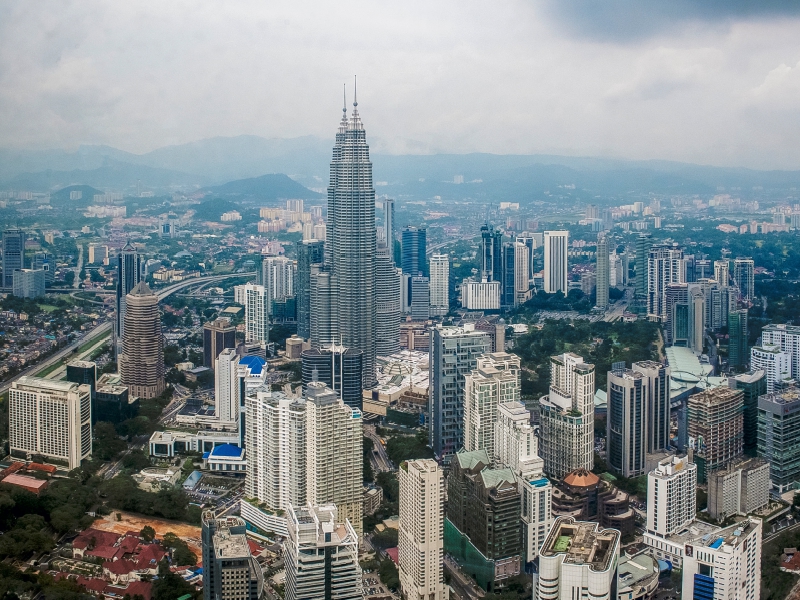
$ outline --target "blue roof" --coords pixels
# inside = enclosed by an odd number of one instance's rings
[[[719,537],[709,546],[714,549],[718,549],[723,543],[724,541],[722,537]]]
[[[202,456],[202,459],[208,459],[210,452],[204,452]]]
[[[256,356],[245,356],[239,359],[239,364],[243,365],[254,375],[260,375],[266,362],[263,358]]]
[[[240,447],[232,444],[223,444],[213,448],[210,454],[212,458],[215,457],[240,457],[244,451]]]
[[[541,487],[546,486],[549,482],[550,481],[546,478],[542,478],[530,481],[530,485],[531,485],[535,487]]]

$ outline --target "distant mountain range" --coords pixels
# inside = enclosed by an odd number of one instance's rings
[[[640,197],[649,194],[706,194],[724,192],[744,198],[768,194],[793,196],[800,185],[800,171],[766,171],[713,167],[664,161],[635,161],[543,155],[442,154],[434,155],[371,155],[377,193],[402,198],[426,199],[437,195],[445,199],[471,198],[490,202],[540,200],[568,189],[573,197],[600,198]],[[214,138],[159,149],[139,155],[104,146],[81,146],[76,152],[0,150],[0,189],[20,189],[51,192],[73,184],[133,194],[138,188],[160,192],[205,189],[220,194],[255,195],[262,197],[314,197],[327,186],[332,141],[309,136],[291,139],[268,139],[252,136]],[[286,174],[296,185],[264,173]]]

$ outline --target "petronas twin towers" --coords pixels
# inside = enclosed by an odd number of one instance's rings
[[[327,239],[324,264],[313,268],[311,276],[311,346],[339,345],[363,351],[363,388],[371,387],[375,384],[376,350],[378,343],[385,345],[385,334],[398,341],[393,345],[399,344],[399,313],[388,320],[396,324],[387,333],[385,323],[381,323],[381,341],[377,342],[376,315],[376,268],[377,248],[375,222],[375,191],[373,186],[372,171],[365,131],[354,99],[352,113],[348,119],[346,105],[336,136],[330,168],[330,183],[328,189]]]

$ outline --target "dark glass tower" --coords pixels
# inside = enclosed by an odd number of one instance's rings
[[[324,242],[320,240],[305,240],[297,243],[297,281],[295,290],[297,299],[297,335],[307,340],[311,335],[310,327],[311,299],[311,265],[322,263],[324,259]]]
[[[517,249],[514,242],[507,242],[503,244],[502,257],[501,299],[501,306],[505,308],[513,308],[515,304],[516,291],[515,278],[516,254]]]
[[[13,272],[24,268],[25,233],[20,229],[19,228],[8,229],[3,232],[3,257],[2,261],[3,271],[3,287],[8,288],[13,288]]]
[[[420,273],[425,277],[429,277],[428,264],[426,258],[426,252],[427,244],[426,240],[427,234],[425,228],[420,228],[408,226],[402,230],[402,269],[404,273],[414,277],[418,276]]]
[[[493,226],[488,224],[481,227],[481,236],[482,240],[481,253],[481,276],[488,281],[501,281],[502,277],[502,232],[495,230]]]
[[[141,262],[141,256],[132,245],[128,242],[118,254],[117,259],[118,277],[116,295],[116,318],[115,331],[117,356],[121,353],[124,334],[124,320],[126,305],[126,297],[136,286],[141,280],[142,267]]]
[[[362,387],[363,353],[359,350],[334,346],[321,349],[313,348],[302,352],[302,379],[304,396],[309,383],[316,380],[324,383],[338,394],[344,403],[355,408],[362,408]]]

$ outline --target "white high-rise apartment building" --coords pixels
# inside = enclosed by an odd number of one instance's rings
[[[300,398],[291,398],[280,392],[267,392],[259,391],[245,398],[246,417],[245,444],[248,466],[245,482],[246,495],[257,500],[273,512],[287,510],[289,505],[300,506],[306,502],[306,401]]]
[[[549,293],[561,292],[566,296],[568,292],[568,231],[545,231],[543,240],[544,252],[544,292]]]
[[[265,286],[248,283],[241,287],[242,302],[245,307],[245,342],[260,342],[265,345],[269,340],[269,320],[270,298]]]
[[[443,570],[444,498],[445,492],[443,470],[433,459],[408,460],[399,466],[399,529],[398,542],[399,574],[401,590],[406,600],[446,600],[450,597],[448,587],[444,581]]]
[[[90,458],[92,451],[91,402],[91,387],[86,384],[80,385],[71,382],[50,380],[36,377],[23,376],[10,385],[8,402],[9,436],[10,455],[27,459],[32,455],[41,455],[51,460],[66,464],[70,470],[78,468],[82,460]]]
[[[495,425],[497,421],[498,409],[501,403],[520,401],[520,360],[518,356],[504,352],[485,354],[477,358],[476,368],[465,377],[464,400],[464,448],[468,451],[485,449],[490,457],[495,455]]]
[[[230,423],[239,423],[241,396],[241,390],[240,379],[238,375],[238,367],[239,357],[234,348],[226,348],[220,353],[215,362],[215,415],[221,424]]]
[[[294,294],[294,282],[296,266],[294,262],[286,257],[276,256],[264,256],[262,260],[262,270],[261,277],[262,285],[265,287],[270,300],[268,308],[271,312],[271,300],[281,300]]]
[[[761,584],[762,520],[754,517],[685,544],[685,553],[682,570],[683,574],[682,598],[729,598],[739,600],[759,600]]]
[[[362,572],[358,559],[358,535],[350,522],[339,514],[335,505],[331,504],[316,506],[310,504],[306,507],[288,507],[288,537],[284,546],[284,555],[286,575],[285,600],[318,600],[324,598],[339,600],[363,600]]]
[[[676,244],[671,246],[667,245],[656,245],[650,249],[648,258],[647,289],[647,306],[648,316],[662,321],[667,318],[666,290],[669,284],[686,283],[686,277],[685,273],[686,263],[683,259],[683,251]]]
[[[540,398],[540,418],[542,443],[541,454],[544,460],[544,471],[553,478],[561,479],[570,472],[580,468],[591,470],[594,463],[594,414],[595,370],[594,365],[583,362],[583,358],[573,353],[567,353],[551,357],[551,378],[549,394]]]
[[[436,253],[431,257],[429,266],[430,274],[429,282],[430,288],[430,316],[445,316],[449,311],[449,255]]]
[[[461,301],[462,307],[471,310],[500,310],[501,284],[499,281],[476,281],[468,278],[462,281],[461,290]]]
[[[610,269],[609,240],[605,234],[601,233],[598,237],[596,255],[596,307],[605,310],[609,304]]]
[[[620,532],[613,529],[600,529],[599,523],[577,521],[571,517],[557,517],[543,544],[539,560],[539,574],[535,596],[539,600],[571,600],[587,598],[594,600],[616,600],[616,594],[611,595],[617,574],[620,546]]]
[[[730,261],[726,259],[714,261],[714,278],[720,287],[728,288],[730,282]]]
[[[761,335],[763,345],[777,345],[782,351],[791,355],[791,376],[800,382],[800,326],[796,326],[783,324],[770,324],[763,327]]]
[[[340,518],[349,521],[360,536],[362,531],[363,507],[363,434],[362,413],[357,409],[344,404],[337,394],[322,382],[312,381],[306,387],[306,447],[307,501],[315,505],[332,503],[336,505]]]
[[[756,370],[763,369],[766,373],[766,377],[767,393],[771,393],[776,390],[776,385],[785,380],[792,378],[792,371],[791,367],[793,360],[792,354],[782,351],[779,345],[771,345],[765,344],[760,347],[755,347],[751,348],[750,366],[752,370]]]
[[[527,245],[519,241],[514,243],[515,248],[514,257],[514,275],[515,297],[515,306],[523,303],[529,299],[530,283],[530,279],[529,275],[530,269],[530,251]]]
[[[697,466],[686,457],[671,456],[660,461],[654,470],[648,474],[647,517],[647,528],[644,543],[655,545],[647,540],[655,538],[665,538],[683,530],[694,520],[696,512]]]
[[[521,497],[521,517],[524,540],[525,562],[531,562],[536,558],[552,523],[552,486],[547,478],[543,476],[544,461],[539,457],[537,438],[530,422],[530,413],[521,402],[510,402],[499,405],[497,422],[495,426],[495,454],[501,463],[511,469],[517,477],[517,482]]]

